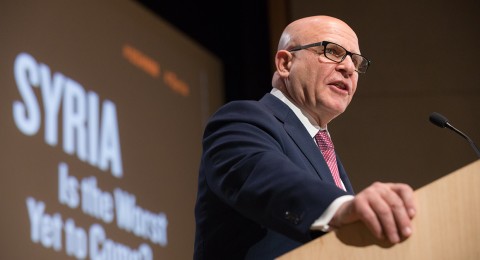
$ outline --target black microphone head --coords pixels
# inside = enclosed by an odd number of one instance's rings
[[[446,127],[448,123],[448,119],[442,115],[436,112],[434,112],[430,114],[429,118],[430,122],[434,124],[439,127],[444,128]]]

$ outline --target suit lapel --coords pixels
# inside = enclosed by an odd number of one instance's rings
[[[283,122],[285,130],[299,148],[299,149],[308,160],[315,170],[319,177],[323,180],[335,183],[328,167],[320,151],[301,122],[287,105],[274,96],[268,93],[260,101],[264,103],[271,108],[272,113],[280,120]]]

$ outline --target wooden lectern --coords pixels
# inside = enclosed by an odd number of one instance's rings
[[[277,258],[278,260],[343,259],[351,260],[356,259],[374,260],[378,259],[399,260],[411,259],[432,260],[470,260],[480,260],[480,159],[415,191],[415,197],[418,211],[413,221],[413,233],[411,237],[399,244],[393,246],[382,241],[376,240],[362,223],[357,222],[325,235]]]

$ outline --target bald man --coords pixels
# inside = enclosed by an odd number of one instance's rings
[[[223,106],[211,117],[204,132],[203,151],[199,173],[198,192],[195,213],[196,220],[195,259],[273,259],[331,230],[356,221],[363,221],[377,239],[385,239],[392,243],[398,243],[412,234],[411,221],[415,214],[415,208],[412,189],[407,184],[378,182],[355,194],[338,156],[334,152],[327,126],[335,118],[344,112],[351,101],[356,90],[359,74],[366,73],[370,61],[361,54],[356,34],[346,23],[333,17],[325,16],[314,16],[296,20],[286,27],[280,39],[275,59],[276,70],[272,79],[272,91],[258,101],[234,101]]]

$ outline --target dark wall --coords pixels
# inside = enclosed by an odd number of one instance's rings
[[[357,92],[347,112],[329,124],[337,149],[358,191],[376,180],[406,182],[417,188],[456,169],[477,159],[475,154],[461,137],[432,125],[428,121],[429,114],[434,111],[442,113],[450,119],[453,124],[466,132],[474,140],[480,141],[480,81],[477,76],[480,52],[475,51],[480,44],[480,2],[472,0],[426,2],[411,0],[391,2],[378,0],[363,2],[297,0],[220,2],[215,4],[190,1],[172,1],[160,4],[154,1],[138,0],[187,34],[220,58],[224,64],[226,101],[238,99],[257,99],[270,90],[271,70],[271,54],[284,23],[302,17],[321,14],[335,16],[347,22],[359,34],[361,51],[374,62],[367,73],[360,78]],[[268,18],[283,12],[285,8],[284,19],[271,22]]]
[[[270,55],[267,1],[260,1],[252,0],[231,2],[227,1],[197,1],[189,0],[169,1],[137,0],[151,10],[196,41],[215,55],[220,58],[224,65],[225,101],[240,99],[258,99],[271,89],[271,82]]]
[[[371,0],[367,3],[363,1],[326,1],[296,0],[290,1],[291,13],[294,19],[310,15],[327,14],[344,20],[355,30],[359,38],[362,53],[373,61],[368,73],[360,77],[356,94],[346,112],[329,124],[336,147],[356,188],[361,188],[376,180],[406,182],[417,188],[477,159],[475,153],[463,138],[446,129],[440,129],[428,122],[429,113],[436,111],[444,114],[452,124],[466,132],[474,140],[480,143],[480,80],[478,76],[478,63],[480,59],[480,52],[476,51],[480,45],[480,2],[475,0],[440,1],[418,1],[414,0],[396,1]]]

